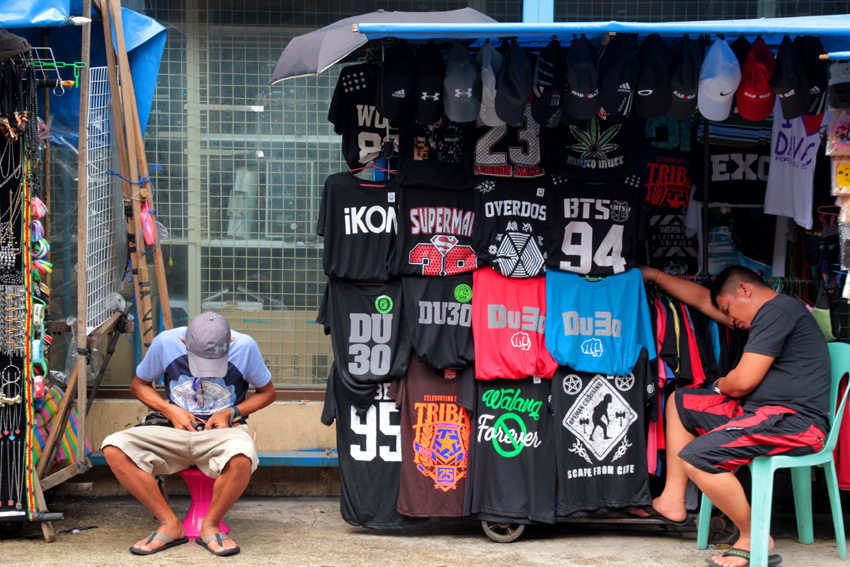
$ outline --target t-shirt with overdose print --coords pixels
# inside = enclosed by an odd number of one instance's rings
[[[262,387],[271,382],[271,375],[265,364],[257,343],[249,336],[232,330],[227,372],[223,378],[202,378],[197,389],[193,386],[194,379],[190,370],[186,346],[183,341],[187,326],[161,332],[152,342],[147,354],[136,370],[136,376],[145,381],[153,382],[164,373],[166,394],[170,402],[202,419],[207,419],[218,412],[236,405],[244,401],[249,386]]]
[[[478,519],[488,521],[509,521],[513,523],[554,523],[555,507],[556,473],[554,420],[549,406],[550,380],[537,377],[531,377],[520,380],[495,379],[487,381],[475,380],[473,384],[462,384],[460,404],[469,409],[472,426],[465,515],[475,514]]]

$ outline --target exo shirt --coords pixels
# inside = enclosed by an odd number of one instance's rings
[[[558,365],[546,348],[544,333],[546,322],[546,281],[544,277],[524,279],[509,278],[496,273],[492,268],[484,267],[474,271],[473,331],[476,361],[476,378],[487,380],[497,378],[521,379],[530,376],[551,377]]]
[[[231,330],[232,341],[229,349],[227,374],[222,378],[201,378],[197,388],[193,385],[194,379],[190,370],[186,346],[183,340],[187,327],[181,327],[161,332],[152,342],[147,354],[136,369],[136,376],[147,382],[153,382],[164,373],[166,394],[170,402],[202,419],[207,419],[214,414],[241,403],[245,398],[249,386],[262,387],[271,382],[271,374],[265,365],[257,343],[250,336]]]
[[[543,161],[540,126],[532,117],[530,105],[525,104],[523,123],[517,127],[505,124],[497,126],[486,126],[479,117],[476,121],[474,157],[474,175],[523,179],[530,179],[544,176]]]
[[[474,247],[479,261],[490,266],[502,275],[521,278],[533,277],[545,273],[545,236],[547,232],[547,207],[543,180],[518,181],[511,179],[480,179],[473,191],[475,207]]]
[[[398,186],[395,179],[384,181],[366,182],[346,171],[329,176],[325,182],[316,232],[320,236],[324,236],[323,266],[326,275],[362,282],[382,282],[388,280],[394,267],[398,223],[397,218],[397,204]]]
[[[651,505],[649,486],[646,440],[647,417],[656,419],[658,400],[656,378],[644,349],[632,371],[623,375],[578,372],[568,367],[560,367],[551,382],[552,408],[555,415],[555,449],[557,461],[559,493],[557,516],[580,517],[594,512],[603,513]]]
[[[472,122],[466,123],[453,122],[445,116],[435,124],[425,125],[412,121],[400,124],[398,179],[404,187],[411,186],[438,187],[444,189],[459,189],[468,188],[474,181],[472,169],[474,138],[474,127]]]
[[[439,369],[464,367],[474,361],[474,352],[472,328],[472,274],[466,273],[456,276],[450,276],[443,278],[432,278],[416,276],[403,277],[403,289],[405,301],[405,321],[412,346],[421,361]]]
[[[567,181],[562,177],[552,177],[548,193],[547,215],[550,219],[547,267],[596,276],[605,276],[622,273],[636,264],[640,242],[646,239],[646,225],[639,176],[633,175],[623,179],[602,184],[595,184]]]
[[[575,274],[550,269],[546,276],[546,303],[549,315],[546,320],[546,346],[557,361],[578,371],[622,375],[628,374],[636,363],[642,347],[647,349],[651,361],[656,355],[649,309],[640,270],[633,269],[621,275],[608,277],[600,281],[588,281]]]

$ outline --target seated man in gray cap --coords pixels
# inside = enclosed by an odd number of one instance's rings
[[[243,418],[274,402],[275,390],[257,344],[251,337],[231,330],[226,318],[212,312],[205,312],[193,318],[188,326],[163,332],[154,339],[131,384],[131,391],[143,404],[167,418],[170,424],[141,426],[112,434],[105,439],[102,446],[105,458],[120,483],[155,515],[161,526],[129,549],[134,554],[147,555],[189,542],[182,525],[161,494],[154,476],[172,474],[194,466],[208,476],[216,479],[211,505],[196,542],[215,555],[233,555],[241,550],[233,540],[219,532],[219,522],[247,487],[251,474],[258,466],[258,455]],[[164,373],[167,402],[154,389],[153,382]],[[256,394],[246,398],[249,386],[256,387]]]

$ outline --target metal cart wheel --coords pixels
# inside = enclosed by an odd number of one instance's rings
[[[719,516],[712,517],[709,526],[709,532],[708,539],[709,543],[717,545],[724,544],[733,544],[740,536],[740,531],[726,515],[721,513]]]
[[[520,524],[501,523],[482,521],[481,523],[484,532],[490,539],[498,543],[509,543],[514,541],[520,537],[524,531],[526,525]]]
[[[0,522],[0,539],[11,539],[16,538],[22,534],[24,530],[29,524],[29,522]]]

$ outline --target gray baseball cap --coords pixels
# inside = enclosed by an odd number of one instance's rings
[[[478,71],[474,61],[467,50],[460,42],[456,40],[449,54],[446,69],[446,73],[443,84],[444,90],[444,102],[445,112],[449,119],[456,122],[470,122],[476,120],[479,115],[481,100],[481,82]]]
[[[531,93],[532,87],[534,68],[529,58],[515,40],[510,45],[497,78],[497,83],[495,105],[496,113],[500,119],[511,125],[522,125],[525,113],[525,107]]]
[[[226,375],[228,366],[228,355],[231,342],[231,330],[227,319],[217,313],[208,311],[194,317],[190,322],[186,331],[184,340],[187,348],[190,370],[194,378],[222,378]]]

